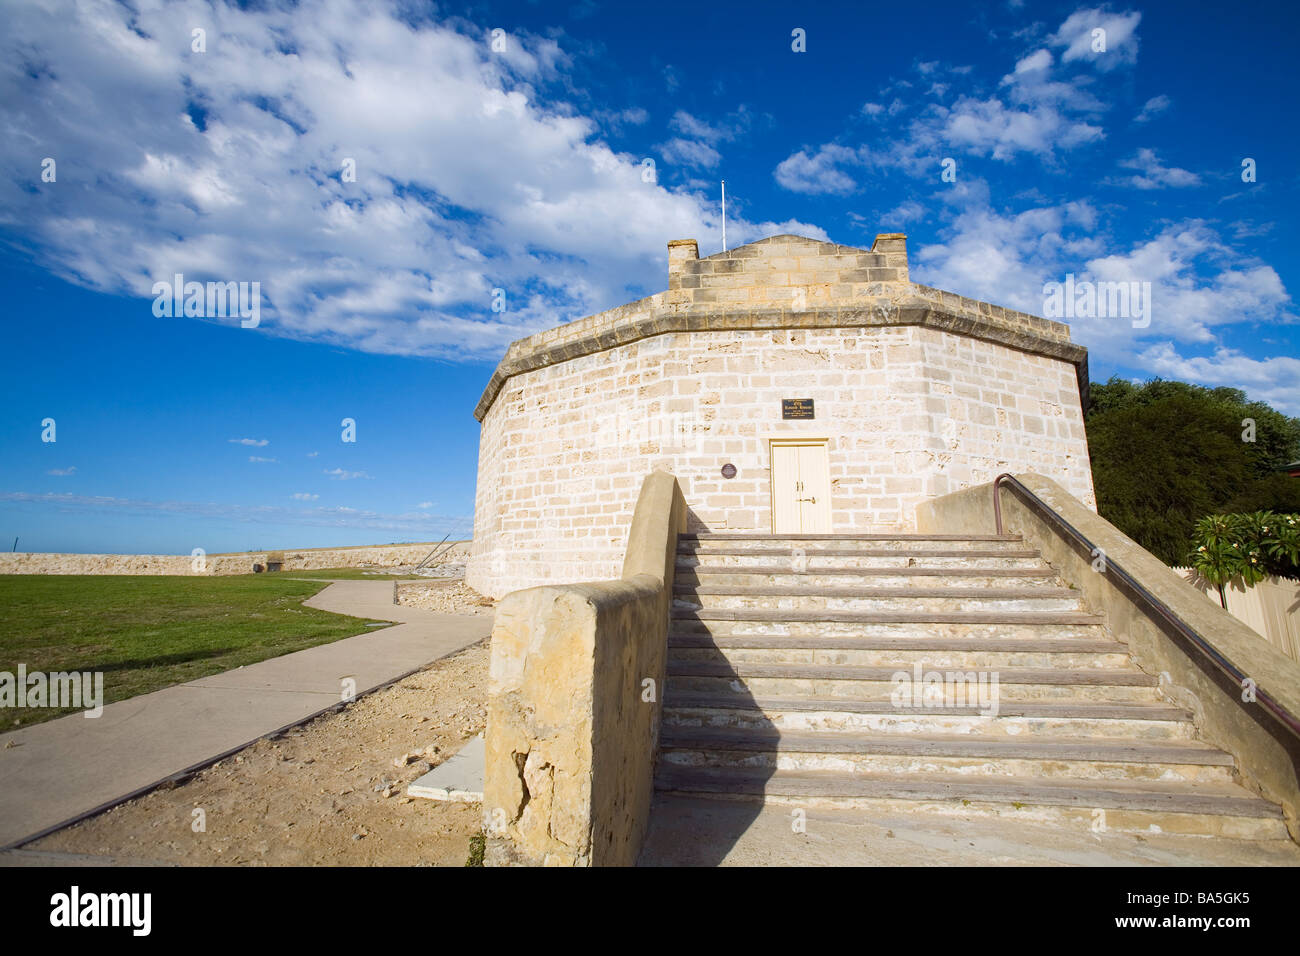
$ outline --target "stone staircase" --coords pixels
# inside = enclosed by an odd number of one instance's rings
[[[1139,670],[1100,616],[1088,612],[1079,592],[1065,586],[1038,553],[1015,537],[880,534],[788,536],[704,533],[680,536],[656,789],[664,793],[747,800],[795,806],[992,816],[1124,831],[1159,831],[1256,839],[1287,838],[1281,810],[1236,783],[1233,757],[1198,740],[1189,713],[1161,695],[1156,677]],[[958,672],[983,687],[983,698],[951,683]]]

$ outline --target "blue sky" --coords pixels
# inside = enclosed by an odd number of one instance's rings
[[[478,434],[471,412],[495,363],[511,339],[663,289],[668,239],[698,237],[703,255],[721,249],[718,180],[727,179],[730,245],[788,231],[867,247],[878,232],[907,232],[914,280],[1041,315],[1044,284],[1066,277],[1151,282],[1152,322],[1075,319],[1072,336],[1090,349],[1092,378],[1157,376],[1234,387],[1300,415],[1297,127],[1296,8],[1290,4],[1131,4],[595,3],[369,4],[343,0],[289,4],[7,2],[0,73],[0,233],[7,400],[0,421],[0,537],[23,550],[187,552],[435,539],[470,528]],[[179,273],[196,282],[259,282],[261,318],[155,316],[154,285]],[[341,441],[343,418],[356,420],[356,442]],[[57,442],[41,441],[43,419],[55,419]],[[1242,182],[1244,159],[1254,159],[1256,182]]]

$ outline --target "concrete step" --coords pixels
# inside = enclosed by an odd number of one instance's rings
[[[678,537],[678,552],[698,554],[744,551],[796,551],[808,554],[831,554],[859,550],[903,551],[910,554],[927,551],[986,552],[1023,549],[1023,539],[1018,535],[990,535],[978,536],[956,535],[922,535],[898,533],[839,535],[787,535],[728,533],[711,533],[695,535],[685,534]]]
[[[679,555],[701,557],[728,555],[757,555],[781,559],[823,557],[872,557],[939,558],[975,558],[1040,557],[1040,552],[1017,542],[992,546],[985,542],[971,542],[965,547],[956,542],[848,541],[817,546],[813,543],[801,544],[775,541],[750,544],[727,542],[713,544],[697,543],[684,543],[679,540],[677,551]]]
[[[1039,554],[1016,550],[1014,554],[978,554],[955,551],[923,557],[901,551],[876,551],[867,549],[866,553],[806,554],[750,554],[747,550],[734,553],[677,554],[676,563],[677,571],[688,571],[698,567],[713,571],[746,570],[757,568],[778,567],[802,574],[821,571],[886,571],[917,567],[919,571],[967,570],[982,571],[1043,571],[1049,569]]]
[[[913,552],[875,549],[839,550],[833,553],[808,552],[797,555],[789,550],[750,551],[745,549],[731,549],[727,551],[679,552],[675,563],[678,570],[701,568],[718,570],[758,568],[778,566],[797,572],[863,569],[897,569],[901,568],[999,570],[1043,570],[1047,567],[1036,550],[996,551],[985,552],[942,550],[933,550],[923,556]]]
[[[779,615],[749,619],[721,618],[711,613],[707,618],[685,612],[673,621],[673,634],[723,639],[738,638],[747,639],[789,637],[801,639],[834,639],[959,640],[998,639],[1002,640],[1069,639],[1109,640],[1110,636],[1101,624],[1101,619],[1088,615],[1065,622],[1044,623],[1039,620],[1008,620],[1005,614],[990,622],[973,621],[957,616],[952,621],[880,621],[881,615],[873,615],[871,620],[823,620],[814,615],[805,620],[789,621],[781,619]]]
[[[828,542],[886,541],[903,540],[911,542],[1017,542],[1022,540],[1022,536],[1017,534],[974,534],[922,534],[890,531],[888,532],[836,534],[775,534],[751,532],[692,532],[679,535],[679,542]]]
[[[1114,641],[958,639],[888,639],[759,637],[714,638],[707,635],[669,634],[669,660],[740,664],[747,663],[841,665],[909,668],[918,661],[927,667],[995,667],[1128,668],[1132,666],[1126,646]]]
[[[759,770],[837,770],[849,773],[942,773],[1094,779],[1190,780],[1232,782],[1235,762],[1229,754],[1194,740],[1136,740],[1127,738],[1003,737],[960,735],[868,734],[848,732],[781,731],[773,728],[668,727],[660,739],[662,759],[673,766],[744,768]]]
[[[1053,735],[1145,739],[1189,739],[1195,735],[1190,712],[1163,701],[1102,702],[1078,699],[1000,701],[997,717],[982,716],[978,707],[898,707],[886,696],[873,698],[817,697],[684,692],[670,688],[665,695],[663,729],[679,726],[773,728],[783,731],[828,730],[907,734],[950,734],[1028,737]]]
[[[952,611],[904,610],[850,611],[830,609],[737,608],[733,609],[709,608],[698,609],[674,605],[670,612],[672,620],[686,622],[746,621],[788,626],[796,622],[855,624],[942,624],[967,625],[983,624],[1006,625],[1104,625],[1104,617],[1079,611],[1033,611],[1014,609],[986,611]]]
[[[1027,821],[1100,825],[1110,830],[1141,831],[1157,827],[1164,832],[1256,839],[1281,839],[1286,833],[1280,809],[1233,784],[1208,782],[1009,777],[940,773],[849,773],[826,771],[758,771],[747,768],[677,767],[663,764],[655,779],[659,791],[729,799],[747,799],[805,808],[875,809],[880,811],[942,813],[958,815],[1011,815]]]
[[[889,698],[901,688],[908,695],[902,707],[918,705],[926,685],[917,682],[914,668],[803,664],[719,663],[692,661],[669,661],[667,669],[668,692],[776,696],[850,697],[862,699]],[[941,689],[948,706],[959,705],[968,700],[982,707],[1014,700],[1085,699],[1101,701],[1159,700],[1158,679],[1134,669],[990,668],[962,668],[949,671],[921,665],[921,677],[938,674],[935,694]]]
[[[678,569],[674,576],[674,588],[693,589],[697,587],[743,589],[755,587],[870,588],[1005,588],[1060,586],[1056,573],[1049,567],[992,569],[907,567],[891,568],[835,568],[816,571],[798,571],[777,564],[747,568],[714,568],[702,566]]]
[[[720,587],[679,585],[674,588],[674,606],[716,609],[750,609],[858,611],[865,612],[897,610],[951,612],[974,611],[1082,611],[1084,607],[1081,591],[1051,586],[1003,588],[885,587],[859,588],[795,586]]]

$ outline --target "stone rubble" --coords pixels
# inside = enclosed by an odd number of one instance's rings
[[[401,605],[420,608],[442,613],[476,615],[493,614],[495,607],[495,602],[469,587],[461,580],[453,580],[447,583],[427,584],[420,582],[401,582],[398,586],[398,600]]]

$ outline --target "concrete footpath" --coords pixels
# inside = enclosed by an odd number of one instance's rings
[[[346,679],[352,679],[358,696],[490,635],[492,616],[451,615],[393,605],[391,581],[338,581],[304,602],[306,606],[357,617],[398,622],[394,625],[108,705],[98,719],[88,719],[79,713],[0,735],[0,848],[11,846],[238,748],[341,702]]]

